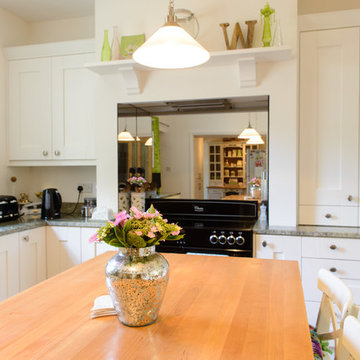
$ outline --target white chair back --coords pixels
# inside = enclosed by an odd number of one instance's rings
[[[351,291],[343,281],[329,271],[321,268],[318,275],[318,287],[323,293],[316,325],[316,329],[320,340],[335,340],[335,359],[337,359],[339,348],[339,340],[345,319],[351,310],[353,302],[353,295]],[[336,318],[334,304],[335,304],[340,315],[339,319]]]
[[[345,360],[351,359],[360,360],[360,321],[352,316],[347,316],[344,322],[343,334],[342,335],[339,346],[340,350],[338,356],[339,360]]]

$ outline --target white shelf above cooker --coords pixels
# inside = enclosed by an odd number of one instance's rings
[[[236,64],[239,66],[239,79],[240,87],[251,87],[256,86],[256,64],[259,62],[289,61],[292,57],[292,51],[290,47],[280,46],[282,47],[251,48],[211,52],[210,60],[206,63],[200,66],[204,67],[213,66],[226,66]],[[130,59],[92,63],[85,64],[85,67],[101,75],[110,75],[118,73],[122,74],[125,83],[126,89],[128,95],[136,94],[140,94],[140,79],[142,72],[155,71],[175,71],[173,70],[162,70],[150,68],[141,65]],[[180,71],[186,71],[185,68]]]

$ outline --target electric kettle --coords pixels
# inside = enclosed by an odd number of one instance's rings
[[[46,220],[60,218],[60,211],[62,203],[62,199],[60,194],[58,190],[54,188],[50,188],[43,190],[42,197],[41,218]]]

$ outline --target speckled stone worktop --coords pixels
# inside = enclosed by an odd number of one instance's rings
[[[93,227],[95,228],[103,226],[106,222],[105,220],[92,220],[84,217],[76,216],[66,216],[59,219],[53,220],[47,220],[35,219],[31,217],[22,217],[14,221],[2,223],[0,225],[0,236],[12,233],[17,232],[23,231],[49,225],[54,226],[84,227]]]
[[[290,236],[323,237],[346,238],[356,238],[360,239],[360,227],[341,227],[319,226],[311,226],[299,225],[294,227],[280,226],[268,226],[268,224],[258,221],[253,229],[256,234],[265,235],[277,235]]]
[[[253,229],[255,234],[268,235],[299,236],[318,237],[352,238],[356,238],[360,239],[360,227],[337,227],[315,226],[307,226],[301,225],[293,227],[281,226],[269,226],[265,223],[258,221]],[[46,220],[36,219],[29,217],[22,217],[16,221],[1,223],[0,226],[0,236],[12,233],[49,225],[54,226],[85,227],[92,227],[97,228],[102,226],[107,222],[104,220],[93,220],[78,216],[66,216],[55,220]]]

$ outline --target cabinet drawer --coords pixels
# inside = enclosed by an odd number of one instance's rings
[[[332,259],[355,260],[359,260],[360,248],[360,239],[329,238],[315,237],[302,237],[302,256],[309,258],[325,258]]]
[[[310,225],[342,226],[358,226],[358,207],[342,206],[321,206],[303,205],[299,205],[299,224]]]
[[[354,300],[356,304],[360,304],[360,261],[341,260],[321,259],[302,258],[302,280],[305,299],[307,301],[320,301],[322,295],[321,291],[317,289],[317,281],[318,271],[323,268],[328,270],[332,268],[336,269],[335,275],[341,278],[350,288],[354,295]]]

